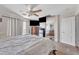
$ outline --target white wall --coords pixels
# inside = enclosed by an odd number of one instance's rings
[[[7,31],[6,30],[6,20],[2,20],[2,22],[0,22],[0,37],[6,36]]]

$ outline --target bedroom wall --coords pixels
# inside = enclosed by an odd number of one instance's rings
[[[0,37],[6,36],[6,21],[4,20],[3,19],[1,23],[0,21]]]

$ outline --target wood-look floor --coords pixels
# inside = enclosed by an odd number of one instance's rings
[[[50,54],[51,51],[56,49],[57,51],[56,50],[56,55],[79,55],[79,48],[74,47],[74,46],[63,43],[61,43],[55,42],[49,39],[44,39],[46,40],[43,40],[40,42],[31,47],[30,48],[23,51],[22,51],[21,55],[23,53],[25,55],[54,55],[52,53]]]

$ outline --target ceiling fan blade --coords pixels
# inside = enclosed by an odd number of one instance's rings
[[[28,14],[23,13],[23,15],[30,17],[32,15]]]
[[[40,15],[34,14],[32,15],[38,16]]]
[[[41,12],[43,10],[39,9],[39,10],[32,11],[35,13],[36,12]]]

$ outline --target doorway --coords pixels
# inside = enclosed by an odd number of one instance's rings
[[[39,27],[37,26],[32,26],[31,29],[31,34],[33,35],[37,35],[38,37],[39,33]]]

